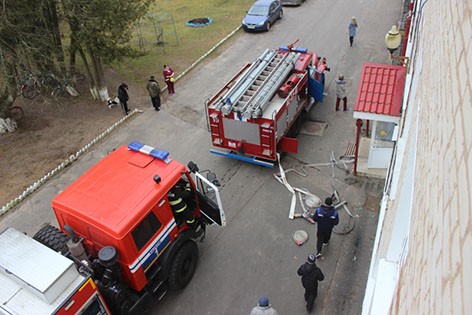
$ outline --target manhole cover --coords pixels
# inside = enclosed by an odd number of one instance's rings
[[[208,25],[212,23],[212,19],[207,17],[203,18],[198,18],[187,21],[186,24],[188,26],[195,27],[199,27]]]
[[[308,135],[318,136],[322,136],[324,132],[327,127],[327,123],[320,122],[306,121],[303,125],[301,130],[300,133]]]

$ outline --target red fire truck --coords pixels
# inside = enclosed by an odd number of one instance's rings
[[[35,240],[64,255],[64,270],[77,276],[77,272],[81,275],[74,283],[74,287],[65,293],[63,285],[54,290],[57,294],[46,297],[47,302],[56,301],[43,312],[20,309],[5,314],[108,314],[108,310],[115,314],[139,314],[142,303],[151,299],[160,300],[169,289],[176,290],[184,288],[192,279],[198,260],[198,242],[203,241],[207,225],[225,225],[225,218],[218,188],[219,184],[215,174],[208,170],[200,171],[196,163],[188,162],[188,168],[176,161],[171,159],[168,152],[133,141],[130,145],[119,147],[90,169],[56,197],[51,203],[60,228],[47,224],[33,236]],[[42,265],[34,265],[40,256],[30,255],[30,249],[25,248],[23,255],[11,260],[5,269],[7,274],[14,269],[26,273],[46,290],[50,287],[38,279],[40,274],[46,277],[52,270],[56,258],[44,257]],[[70,300],[75,293],[90,293],[101,306],[85,313],[81,312],[88,304],[85,298]],[[2,280],[0,287],[13,297],[16,286],[6,286]],[[4,245],[0,244],[0,264],[5,256]],[[7,306],[13,310],[13,301]],[[62,313],[62,307],[71,312]],[[70,267],[71,262],[75,263],[74,269]]]
[[[301,129],[304,117],[303,113],[307,113],[315,102],[323,100],[324,78],[324,69],[317,69],[318,56],[304,48],[295,48],[293,44],[275,49],[267,49],[252,63],[247,64],[211,98],[206,103],[207,120],[213,148],[210,152],[272,168],[277,159],[276,152],[287,152],[298,153],[298,143],[295,138]]]

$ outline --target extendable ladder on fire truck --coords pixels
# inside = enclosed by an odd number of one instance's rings
[[[294,67],[296,62],[300,58],[300,53],[282,53],[276,50],[269,50],[267,49],[225,95],[218,106],[224,115],[235,112],[247,119],[260,117],[272,97],[277,91],[279,87]]]

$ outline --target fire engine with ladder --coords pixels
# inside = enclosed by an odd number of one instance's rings
[[[97,315],[108,314],[121,315],[142,313],[141,307],[145,301],[160,300],[168,290],[178,290],[183,288],[191,281],[197,265],[198,255],[197,243],[203,241],[207,225],[225,226],[226,222],[222,204],[218,189],[219,183],[214,173],[209,170],[200,170],[195,163],[189,162],[187,167],[169,157],[169,152],[137,142],[133,142],[126,146],[121,146],[100,161],[53,199],[52,206],[59,226],[45,225],[31,238],[11,228],[0,233],[0,315],[56,315],[76,314]]]
[[[305,113],[309,111],[316,101],[322,102],[323,98],[325,64],[318,68],[317,62],[320,58],[314,53],[304,48],[293,47],[296,42],[287,46],[283,46],[276,49],[267,49],[252,63],[247,64],[212,97],[205,102],[208,128],[211,135],[212,146],[211,153],[218,154],[272,168],[277,159],[277,153],[284,152],[298,153],[298,143],[296,137],[300,131]]]

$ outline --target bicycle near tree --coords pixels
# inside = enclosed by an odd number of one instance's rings
[[[39,81],[36,76],[32,73],[28,73],[26,76],[19,80],[18,87],[18,94],[23,96],[25,98],[30,99],[34,99],[37,95],[41,86],[40,82]]]
[[[74,88],[73,83],[71,84],[70,80],[66,79],[62,79],[64,80],[58,80],[58,81],[53,89],[51,93],[51,96],[56,99],[59,97],[66,96],[67,94],[74,97],[79,95],[78,91]]]
[[[75,70],[70,74],[71,79],[66,78],[60,79],[53,72],[49,71],[37,75],[31,72],[28,72],[25,77],[19,80],[18,89],[18,94],[28,99],[33,99],[40,94],[49,95],[53,96],[55,98],[64,95],[64,92],[72,96],[78,96],[79,94],[75,88],[76,82],[85,80],[85,75]]]
[[[21,120],[24,116],[24,112],[21,106],[17,105],[13,105],[9,107],[10,117],[17,122]]]

